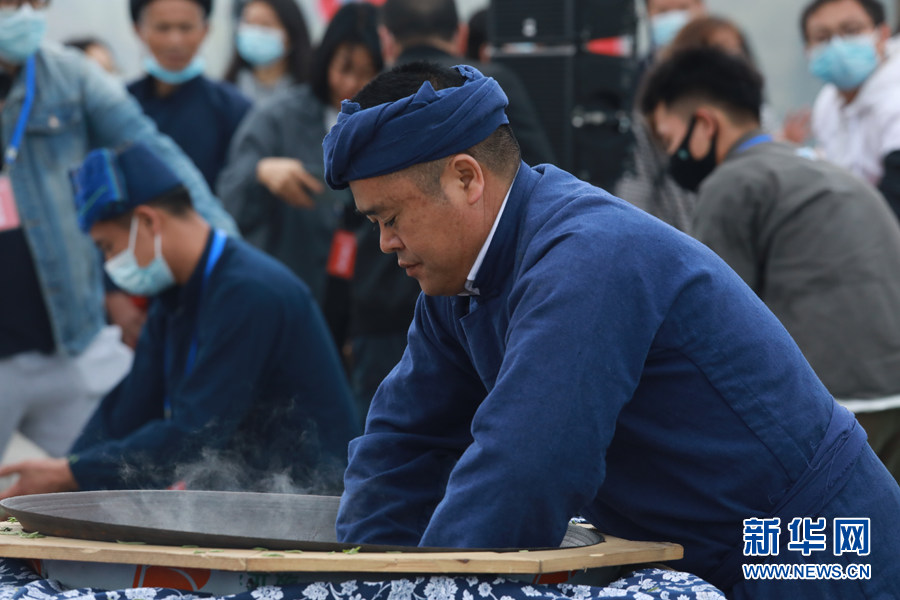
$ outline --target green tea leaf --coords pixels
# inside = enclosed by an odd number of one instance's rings
[[[267,552],[268,550],[267,548],[259,547],[255,547],[257,548],[253,548],[253,550],[258,551]]]
[[[384,553],[391,554],[400,554],[403,552],[401,551],[387,551]]]
[[[353,547],[355,548],[341,550],[344,554],[351,555],[358,554],[361,549],[361,547]]]
[[[13,523],[18,523],[18,520],[14,517],[8,517],[8,522]]]
[[[297,554],[301,554],[304,552],[300,550],[289,550],[284,552],[288,553]]]
[[[32,539],[42,538],[47,537],[37,532],[27,533],[21,532],[18,534],[20,538]]]
[[[213,550],[209,550],[210,553],[222,553],[225,551],[221,549],[215,549]]]
[[[124,545],[146,545],[146,543],[141,541],[121,541],[117,540],[116,543]]]
[[[183,545],[182,548],[199,548],[199,546],[197,545]]]
[[[282,554],[274,553],[268,553],[263,555],[263,556],[268,557],[283,557],[283,555]]]

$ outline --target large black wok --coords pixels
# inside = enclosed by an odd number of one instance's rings
[[[149,544],[177,546],[192,545],[217,548],[324,551],[348,549],[357,545],[337,543],[335,525],[340,497],[228,492],[179,491],[102,491],[47,494],[10,498],[0,503],[9,515],[18,519],[26,531],[61,537],[112,542],[143,542]],[[595,532],[571,525],[561,547],[587,546],[602,542],[604,538]],[[436,552],[448,549],[362,545],[360,551]]]

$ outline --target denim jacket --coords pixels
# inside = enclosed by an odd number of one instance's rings
[[[171,166],[189,190],[196,208],[212,225],[233,234],[237,231],[234,222],[211,192],[200,173],[170,138],[161,134],[122,85],[78,52],[47,42],[36,55],[36,82],[35,99],[17,161],[8,171],[25,235],[28,241],[48,311],[57,347],[63,353],[75,357],[88,346],[105,323],[103,303],[102,263],[91,241],[78,226],[68,171],[79,164],[90,150],[100,147],[116,148],[135,141],[145,142]],[[26,87],[23,67],[0,113],[3,149],[8,147],[22,108]]]

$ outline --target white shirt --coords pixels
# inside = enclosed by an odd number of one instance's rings
[[[900,149],[900,40],[893,39],[888,42],[886,60],[863,85],[853,103],[847,104],[834,84],[827,84],[820,93],[813,108],[812,121],[813,134],[817,138],[826,159],[850,171],[858,177],[877,187],[883,176],[883,160],[889,154]]]
[[[480,250],[475,262],[467,277],[465,285],[466,291],[458,295],[462,296],[480,295],[480,291],[474,287],[474,283],[490,245],[502,216],[513,186],[515,182],[515,177],[505,197],[485,243]],[[518,175],[518,170],[516,176]]]

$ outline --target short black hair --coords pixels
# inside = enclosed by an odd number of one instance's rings
[[[429,81],[436,91],[453,87],[461,87],[467,80],[457,69],[446,67],[427,61],[413,61],[381,74],[362,89],[352,100],[360,105],[363,110],[402,99],[416,94],[425,81]],[[510,126],[503,124],[484,140],[462,153],[470,155],[495,174],[512,179],[521,161],[520,147]],[[446,162],[440,159],[411,167],[411,175],[423,191],[438,194],[440,190],[439,179]]]
[[[329,67],[338,49],[344,44],[364,47],[370,55],[376,72],[380,72],[384,66],[378,30],[378,13],[375,7],[367,3],[351,3],[344,6],[335,14],[314,54],[312,63],[311,88],[316,97],[326,106],[331,104],[331,91],[328,78]]]
[[[449,42],[458,31],[459,21],[455,0],[386,0],[382,7],[382,22],[398,42],[402,45],[417,40],[436,37]]]
[[[706,101],[719,106],[737,121],[751,119],[759,122],[763,100],[764,79],[746,58],[727,53],[717,48],[706,47],[685,49],[674,53],[654,68],[645,81],[640,97],[641,111],[649,117],[660,104],[670,107],[680,102],[693,100]]]
[[[141,205],[149,206],[162,210],[177,217],[185,217],[195,209],[188,189],[184,185],[180,185]],[[122,214],[110,219],[127,228],[130,227],[133,216],[133,210],[126,213]]]
[[[105,49],[110,50],[106,43],[95,37],[81,37],[70,39],[64,42],[64,46],[74,48],[82,52],[87,52],[90,47],[99,46]]]
[[[154,0],[130,0],[130,12],[133,23],[138,23],[140,20],[144,9],[147,5],[151,4]],[[213,9],[213,0],[191,0],[202,8],[204,12],[204,16],[208,19]]]
[[[886,22],[886,14],[884,5],[878,0],[854,0],[862,7],[872,20],[875,27],[878,27]],[[800,23],[801,31],[804,40],[808,40],[806,28],[809,20],[813,14],[826,5],[841,0],[813,0],[802,12]]]

